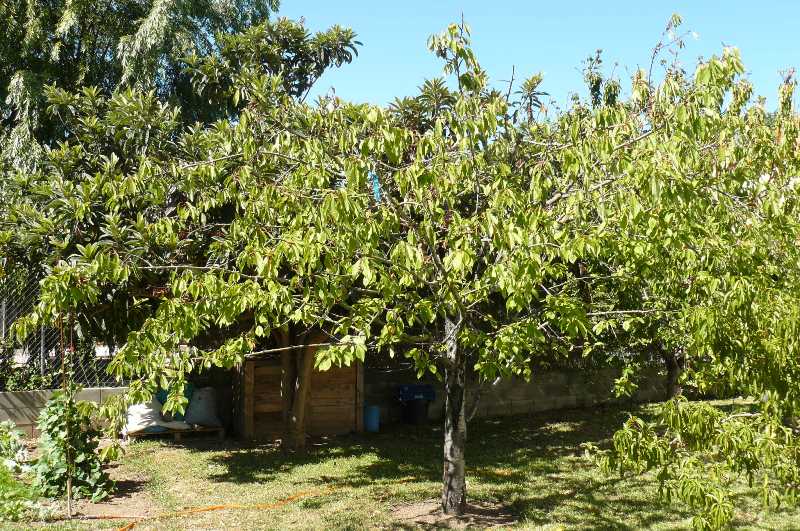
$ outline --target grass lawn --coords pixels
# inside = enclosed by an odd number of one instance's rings
[[[379,433],[337,438],[318,442],[306,457],[288,456],[272,446],[245,446],[205,441],[178,447],[165,441],[136,442],[115,471],[125,477],[140,478],[126,487],[148,497],[154,515],[219,504],[268,505],[259,509],[241,509],[205,512],[142,522],[134,529],[361,529],[369,527],[416,528],[414,521],[399,520],[393,511],[404,504],[434,498],[439,495],[441,467],[441,431],[438,426],[414,427],[396,426]],[[581,442],[606,440],[627,415],[624,407],[552,412],[540,415],[475,421],[469,428],[468,459],[468,493],[470,500],[505,505],[517,521],[513,527],[533,529],[689,529],[690,515],[677,506],[661,504],[656,497],[656,484],[649,478],[605,477],[582,457]],[[752,529],[800,529],[800,510],[763,513],[755,492],[742,487],[738,495],[736,528]],[[96,522],[91,527],[121,525]],[[295,499],[283,504],[274,503],[297,495]],[[636,411],[644,415],[651,409],[644,407]],[[58,523],[59,528],[81,527]]]

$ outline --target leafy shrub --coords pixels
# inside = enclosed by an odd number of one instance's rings
[[[16,366],[14,356],[15,353],[14,346],[9,333],[7,337],[0,339],[0,391],[10,391],[23,390],[18,388],[19,371],[24,368]],[[0,278],[0,295],[3,293],[3,287],[2,278]]]
[[[13,422],[10,421],[0,422],[0,464],[4,465],[9,471],[14,472],[22,470],[25,466],[28,456],[27,448],[24,443],[22,432],[18,430]]]
[[[62,495],[66,492],[67,478],[71,471],[74,497],[87,497],[95,501],[105,498],[110,492],[113,485],[102,468],[102,463],[97,451],[99,431],[92,426],[92,411],[95,405],[84,402],[77,402],[74,397],[78,389],[73,386],[65,392],[56,392],[42,411],[37,425],[42,435],[40,441],[41,456],[36,463],[35,470],[36,475],[34,484],[43,495],[53,497]],[[72,465],[68,461],[67,456],[71,457]]]
[[[7,339],[4,341],[0,341],[0,391],[23,391],[41,389],[47,389],[52,383],[52,374],[41,375],[40,368],[30,364],[19,366],[15,365],[14,360],[14,350],[13,343]]]
[[[52,386],[52,374],[42,375],[37,367],[28,365],[13,367],[9,368],[5,379],[4,386],[6,391],[22,391],[46,389]]]
[[[33,489],[19,481],[5,467],[0,467],[0,522],[16,522],[26,520],[42,520],[49,517],[50,511],[44,506],[37,502],[38,497]]]

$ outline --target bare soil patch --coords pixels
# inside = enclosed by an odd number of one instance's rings
[[[82,500],[76,504],[77,514],[80,517],[105,518],[113,519],[130,517],[135,518],[146,517],[155,515],[157,511],[156,507],[144,489],[148,478],[128,471],[122,472],[119,467],[108,468],[109,477],[116,482],[116,491],[108,498],[100,502],[94,502]]]
[[[439,499],[431,499],[426,501],[395,506],[391,515],[398,524],[431,529],[441,528],[454,529],[481,528],[494,528],[507,526],[516,522],[516,518],[508,508],[500,504],[481,502],[468,503],[465,513],[460,516],[447,515],[442,513]]]

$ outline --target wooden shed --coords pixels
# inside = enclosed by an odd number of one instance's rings
[[[332,367],[326,371],[313,371],[306,412],[306,434],[314,436],[337,435],[363,431],[363,365],[358,363],[348,367]],[[282,365],[279,359],[247,360],[242,367],[239,394],[240,403],[238,421],[242,437],[246,439],[270,440],[280,438],[284,429],[282,377]]]

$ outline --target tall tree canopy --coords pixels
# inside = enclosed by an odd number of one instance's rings
[[[767,500],[793,496],[798,469],[796,437],[782,422],[797,411],[797,254],[798,118],[791,106],[791,83],[781,87],[781,110],[773,121],[753,99],[737,52],[731,50],[698,65],[694,77],[671,67],[658,85],[643,71],[634,74],[628,99],[613,88],[550,119],[533,113],[541,77],[531,77],[518,101],[493,89],[470,48],[467,28],[453,25],[429,42],[453,83],[428,82],[418,97],[398,101],[390,110],[329,99],[314,107],[303,102],[288,73],[236,65],[234,56],[196,64],[197,90],[218,90],[234,99],[236,118],[194,127],[182,124],[177,107],[159,101],[154,93],[49,90],[53,114],[68,124],[72,138],[47,152],[46,162],[20,182],[28,198],[14,209],[15,226],[1,235],[6,249],[24,245],[45,249],[51,267],[35,311],[18,325],[21,334],[41,323],[77,318],[80,328],[96,330],[121,346],[111,370],[131,380],[129,400],[142,401],[160,386],[171,386],[169,407],[179,407],[187,373],[212,366],[232,367],[251,356],[290,352],[313,345],[324,347],[303,367],[351,363],[378,349],[413,359],[419,371],[440,374],[446,385],[442,506],[447,513],[460,513],[465,505],[466,393],[470,373],[479,381],[514,375],[529,377],[539,356],[600,350],[621,334],[653,339],[653,328],[665,322],[686,358],[685,381],[700,389],[719,387],[764,399],[753,411],[733,416],[714,408],[670,401],[660,425],[629,420],[608,452],[593,453],[607,468],[640,471],[658,467],[665,492],[698,508],[697,527],[723,526],[733,510],[723,485],[730,473],[763,479]],[[217,72],[234,72],[232,84],[217,83]]]
[[[312,36],[301,23],[285,19],[267,20],[271,11],[277,9],[277,1],[196,2],[144,1],[118,2],[92,2],[74,1],[41,3],[19,0],[0,4],[0,20],[7,22],[8,31],[0,36],[0,226],[13,229],[20,217],[9,212],[10,205],[20,201],[38,209],[38,203],[30,199],[27,184],[15,185],[16,176],[23,178],[65,140],[77,143],[91,125],[75,119],[83,113],[66,105],[50,110],[53,95],[86,89],[87,100],[98,101],[116,92],[134,89],[128,96],[135,99],[146,93],[153,96],[147,101],[169,103],[169,127],[234,119],[248,96],[240,92],[252,83],[248,80],[265,73],[280,76],[287,94],[302,98],[325,69],[352,61],[359,44],[352,30],[336,26]],[[50,240],[40,238],[33,241],[21,240],[22,245],[5,251],[36,276],[49,269]],[[150,126],[157,137],[165,124],[151,124],[143,118],[138,125],[142,129],[114,142],[125,145],[124,158],[146,153],[153,146],[164,149],[165,136],[150,139]],[[113,150],[111,143],[97,148]],[[161,154],[170,156],[171,148]]]
[[[258,54],[261,67],[273,73],[285,72],[295,91],[303,91],[327,67],[350,61],[356,45],[352,31],[337,26],[311,37],[301,24],[282,19],[271,23],[269,18],[278,8],[278,0],[98,0],[62,0],[47,2],[36,0],[7,0],[0,5],[0,24],[4,28],[0,41],[0,161],[15,166],[31,167],[42,157],[42,147],[50,147],[70,136],[61,121],[46,112],[48,85],[72,91],[91,86],[107,95],[119,88],[134,88],[155,93],[162,101],[168,101],[182,110],[181,120],[208,123],[229,115],[229,99],[213,99],[195,92],[191,85],[192,71],[187,66],[209,61],[252,60],[235,57],[244,45],[258,41],[258,47],[250,46],[250,53]]]

